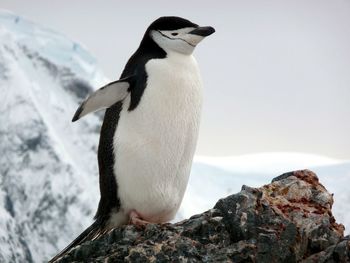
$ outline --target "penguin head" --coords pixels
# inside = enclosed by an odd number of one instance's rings
[[[161,48],[167,53],[174,52],[188,55],[192,54],[193,51],[197,44],[200,42],[206,37],[214,33],[215,29],[212,27],[207,26],[205,27],[201,27],[196,24],[189,21],[183,18],[171,16],[167,17],[161,17],[154,21],[149,27],[146,32],[145,37],[149,37]]]

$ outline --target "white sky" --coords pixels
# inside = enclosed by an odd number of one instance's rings
[[[182,0],[171,1],[92,1],[0,0],[0,7],[11,11],[54,29],[81,43],[96,56],[102,69],[111,80],[119,76],[127,60],[137,47],[146,28],[154,19],[164,15],[174,15],[181,16],[201,25],[210,25],[215,27],[217,32],[201,43],[195,53],[201,68],[204,84],[204,109],[197,155],[233,155],[257,152],[278,151],[288,151],[305,152],[350,159],[350,0],[324,0],[206,1],[191,2]]]

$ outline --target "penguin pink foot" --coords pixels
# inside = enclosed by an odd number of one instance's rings
[[[152,223],[142,219],[142,217],[138,214],[136,210],[132,210],[129,214],[129,224],[132,224],[138,226],[143,226]]]

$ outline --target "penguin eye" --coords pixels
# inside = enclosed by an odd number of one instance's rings
[[[172,36],[177,36],[179,34],[177,33],[171,33]]]

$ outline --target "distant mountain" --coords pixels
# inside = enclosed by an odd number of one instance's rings
[[[0,150],[0,262],[41,262],[49,258],[70,241],[85,227],[91,222],[98,202],[98,185],[96,151],[100,121],[96,114],[73,125],[70,121],[79,103],[93,88],[105,83],[106,79],[96,65],[96,60],[80,45],[57,33],[8,12],[0,11]]]

